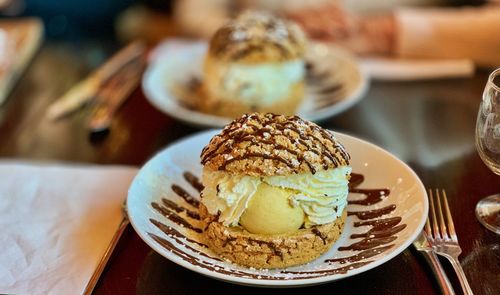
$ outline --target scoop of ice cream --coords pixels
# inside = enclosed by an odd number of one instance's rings
[[[304,212],[300,206],[292,206],[290,197],[295,193],[294,191],[272,186],[265,183],[261,183],[255,192],[246,209],[241,216],[239,223],[249,232],[259,234],[278,234],[296,231],[301,227],[304,221]]]

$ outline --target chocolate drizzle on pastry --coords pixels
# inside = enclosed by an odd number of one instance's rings
[[[247,11],[220,28],[214,35],[211,40],[209,46],[209,53],[222,60],[234,62],[245,61],[255,61],[255,58],[259,59],[264,56],[271,60],[280,61],[302,58],[306,49],[306,37],[300,28],[295,24],[277,17],[268,12],[258,11]]]
[[[305,121],[297,116],[287,116],[271,114],[263,114],[255,113],[245,115],[226,126],[221,133],[215,136],[203,150],[201,156],[201,163],[213,170],[219,170],[256,176],[269,175],[288,175],[296,173],[315,173],[320,170],[325,170],[349,164],[350,157],[343,146],[336,139],[332,134],[313,123]]]

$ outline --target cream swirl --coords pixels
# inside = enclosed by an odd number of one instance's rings
[[[290,197],[292,206],[302,208],[306,215],[305,223],[305,227],[309,227],[314,225],[330,223],[340,216],[347,204],[348,188],[348,178],[352,169],[348,166],[342,166],[337,168],[324,171],[320,171],[314,174],[298,174],[286,176],[279,176],[265,177],[264,181],[271,185],[294,190],[296,193]]]
[[[259,178],[248,176],[236,176],[224,172],[204,170],[202,181],[205,187],[202,193],[202,202],[207,208],[210,214],[215,215],[220,213],[219,220],[226,226],[230,225],[234,226],[238,225],[239,220],[242,214],[247,207],[251,198],[255,193],[260,182]]]

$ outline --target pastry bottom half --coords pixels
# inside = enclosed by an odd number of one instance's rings
[[[209,247],[213,251],[223,258],[240,265],[257,268],[282,268],[307,263],[317,258],[330,249],[333,244],[340,236],[342,232],[347,214],[346,208],[343,212],[342,215],[333,222],[308,228],[285,234],[275,235],[266,235],[252,234],[240,227],[228,227],[217,221],[215,216],[209,214],[205,206],[201,203],[200,208],[200,215],[205,225],[203,236],[204,241]]]

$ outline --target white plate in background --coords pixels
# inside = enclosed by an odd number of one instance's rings
[[[161,111],[177,119],[194,125],[208,127],[221,127],[230,122],[230,118],[204,113],[189,107],[180,100],[175,94],[174,87],[185,87],[194,76],[203,82],[202,64],[207,48],[207,42],[196,42],[173,39],[161,44],[154,50],[148,67],[143,77],[142,86],[146,97],[151,104]],[[319,44],[312,44],[307,55],[307,61],[313,65],[316,73],[324,74],[324,90],[334,85],[339,85],[339,91],[332,92],[327,94],[320,94],[317,83],[307,82],[305,98],[296,113],[303,118],[312,121],[320,121],[340,113],[352,106],[363,98],[368,86],[368,80],[356,61],[350,54],[338,48]]]

